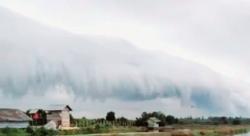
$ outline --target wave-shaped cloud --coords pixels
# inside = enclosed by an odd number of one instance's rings
[[[47,94],[52,91],[61,86],[71,93],[73,93],[76,98],[97,100],[116,99],[124,101],[141,101],[172,97],[180,99],[183,104],[191,105],[209,112],[218,112],[241,108],[245,104],[241,102],[235,103],[235,99],[231,98],[236,88],[229,84],[225,78],[205,67],[201,65],[168,55],[158,54],[140,49],[135,47],[130,43],[121,39],[85,36],[72,34],[61,30],[42,25],[5,9],[0,9],[0,16],[1,20],[0,31],[0,90],[5,96],[19,97],[31,92],[38,96]]]

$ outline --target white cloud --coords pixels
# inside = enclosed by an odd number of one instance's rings
[[[3,0],[0,4],[18,12],[47,24],[65,29],[76,33],[102,35],[120,37],[130,41],[141,48],[152,50],[158,50],[190,60],[207,66],[220,73],[232,78],[246,82],[250,82],[249,75],[249,64],[247,59],[249,50],[248,45],[250,42],[248,37],[249,33],[249,12],[250,2],[245,0],[223,0],[201,1],[197,0],[183,1],[161,0],[127,1],[117,1],[113,0],[103,1],[84,0],[69,2],[65,0],[55,1],[54,2],[41,0],[31,1],[15,1]]]
[[[245,108],[248,112],[248,107],[244,105],[247,99],[235,100],[234,96],[249,96],[247,87],[241,88],[242,84],[249,81],[248,44],[248,12],[250,3],[246,1],[226,1],[222,0],[205,2],[195,0],[187,1],[143,1],[116,1],[103,2],[91,1],[78,1],[70,2],[69,1],[28,1],[24,2],[16,1],[1,1],[0,5],[7,7],[19,13],[54,27],[65,29],[74,33],[81,33],[82,36],[67,33],[58,29],[50,28],[10,13],[4,9],[0,11],[2,18],[1,32],[0,36],[1,44],[0,56],[2,60],[0,66],[0,87],[3,91],[4,95],[13,94],[25,95],[31,89],[39,94],[43,94],[44,90],[57,90],[48,92],[45,98],[52,101],[48,96],[54,95],[58,96],[55,101],[65,100],[70,103],[74,103],[74,97],[107,100],[106,104],[110,106],[109,99],[136,100],[148,100],[160,99],[179,96],[181,103],[187,102],[191,105],[202,109],[210,104],[216,105],[210,108],[221,109],[221,112],[231,112],[236,115],[243,114],[241,110]],[[232,83],[223,78],[219,74],[231,77],[238,86],[233,86]],[[210,96],[204,104],[196,97],[201,97]],[[223,95],[230,96],[223,99],[225,102],[218,101]],[[166,55],[162,52],[183,58],[181,59]],[[13,105],[13,102],[5,102],[5,105]],[[182,59],[190,60],[199,64],[188,62]],[[164,90],[165,86],[170,86],[168,91]],[[126,40],[117,39],[109,37],[119,37]],[[181,90],[175,92],[176,87]],[[209,66],[207,68],[198,64]],[[209,68],[213,69],[216,73],[212,72]],[[135,48],[132,43],[140,48]],[[58,84],[63,86],[58,89]],[[100,35],[98,37],[88,35]],[[97,101],[97,105],[101,104]]]

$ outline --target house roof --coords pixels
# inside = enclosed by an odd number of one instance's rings
[[[149,123],[159,123],[161,121],[157,118],[155,117],[151,117],[146,121]]]
[[[72,111],[72,108],[67,105],[49,105],[49,106],[44,109],[44,110],[49,111],[61,111],[65,109],[66,108],[70,111]]]
[[[37,113],[39,110],[40,109],[30,109],[29,112],[31,114]]]
[[[14,122],[18,122],[29,121],[32,119],[28,117],[25,113],[20,110],[16,109],[0,109],[0,122],[6,122],[4,121]]]

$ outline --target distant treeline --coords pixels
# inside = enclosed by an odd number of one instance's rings
[[[250,118],[236,117],[232,117],[221,116],[217,117],[211,117],[205,118],[201,117],[195,118],[190,117],[184,118],[179,118],[179,124],[203,124],[214,125],[229,124],[233,125],[246,124],[250,124]]]
[[[160,112],[143,112],[140,117],[138,117],[134,120],[130,120],[125,117],[120,117],[116,118],[115,113],[116,112],[111,111],[106,114],[106,118],[88,119],[84,117],[80,119],[74,119],[73,118],[72,123],[80,127],[85,127],[94,125],[99,127],[102,126],[106,127],[113,126],[147,126],[147,120],[152,117],[155,117],[160,120],[159,125],[160,126],[172,125],[179,124],[198,124],[203,125],[201,124],[208,125],[219,125],[223,124],[234,125],[246,124],[250,124],[250,118],[236,117],[228,117],[224,116],[218,117],[206,117],[208,118],[202,117],[194,117],[196,118],[191,117],[179,118],[172,115],[165,115],[164,113]]]

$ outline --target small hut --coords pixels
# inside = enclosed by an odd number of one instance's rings
[[[150,117],[147,121],[149,131],[150,130],[158,130],[159,126],[159,124],[160,120],[158,118],[154,117]]]

